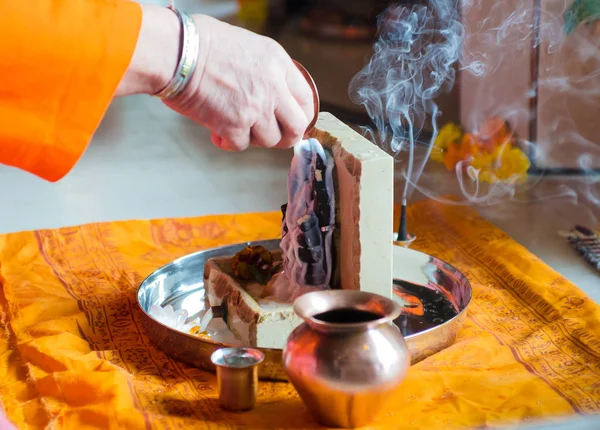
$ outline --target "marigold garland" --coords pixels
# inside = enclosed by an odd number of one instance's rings
[[[475,171],[478,180],[487,183],[497,183],[501,182],[514,184],[525,182],[530,165],[530,161],[528,157],[518,145],[515,135],[508,123],[501,118],[494,117],[486,121],[479,130],[473,133],[467,133],[459,126],[453,123],[446,124],[440,131],[436,138],[431,156],[433,160],[444,164],[447,169],[451,171],[455,170],[460,162],[460,168],[466,171],[470,165]]]

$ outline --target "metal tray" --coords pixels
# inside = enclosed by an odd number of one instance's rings
[[[394,322],[403,332],[412,356],[413,364],[451,345],[464,322],[472,294],[471,285],[464,275],[452,266],[432,256],[400,246],[394,246],[394,296],[403,298],[405,312]],[[142,282],[137,293],[138,304],[142,310],[145,330],[153,342],[172,357],[192,366],[211,371],[215,370],[209,356],[216,350],[232,344],[223,341],[209,340],[166,326],[151,312],[153,305],[164,307],[170,305],[176,310],[186,309],[191,319],[204,310],[204,265],[208,258],[233,255],[248,245],[261,245],[270,250],[279,249],[279,239],[249,242],[197,252],[178,259],[155,271]],[[259,368],[259,378],[285,381],[287,378],[282,366],[282,349],[259,348],[265,355],[265,360]],[[223,323],[223,330],[227,330]]]

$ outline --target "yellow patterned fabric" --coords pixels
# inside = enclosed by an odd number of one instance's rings
[[[117,222],[12,234],[0,236],[0,274],[3,335],[0,340],[0,398],[7,415],[19,428],[114,428],[141,429],[312,428],[318,428],[289,383],[261,383],[257,408],[247,413],[228,413],[219,409],[214,375],[176,362],[154,346],[143,331],[135,297],[136,288],[147,274],[177,257],[206,248],[245,241],[278,237],[280,229],[280,213],[268,213],[164,220]],[[373,427],[438,429],[471,428],[576,414],[590,414],[600,412],[600,311],[590,298],[496,228],[464,208],[427,202],[412,206],[409,215],[411,230],[418,238],[413,247],[450,262],[466,274],[474,288],[474,297],[464,329],[453,346],[413,366],[405,380]]]

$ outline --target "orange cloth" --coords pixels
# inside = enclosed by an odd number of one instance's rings
[[[0,163],[17,167],[51,181],[59,180],[70,170],[82,154],[99,124],[132,57],[141,25],[141,8],[139,4],[124,0],[0,0]]]
[[[42,428],[50,423],[66,429],[101,428],[203,429],[250,428],[317,428],[289,383],[261,383],[257,408],[242,415],[219,410],[214,375],[173,360],[150,343],[143,331],[135,297],[136,288],[147,274],[175,258],[201,249],[244,241],[278,237],[280,228],[280,213],[269,213],[168,220],[118,222],[0,236],[1,303],[6,330],[0,338],[0,397],[10,418],[21,427]],[[471,428],[567,415],[600,412],[600,309],[587,296],[499,230],[466,209],[427,202],[409,208],[410,231],[418,235],[414,247],[452,263],[467,275],[475,289],[466,324],[453,346],[411,367],[407,378],[376,422],[376,428],[412,428],[435,429]]]

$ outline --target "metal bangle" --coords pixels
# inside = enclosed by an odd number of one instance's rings
[[[171,8],[178,16],[182,25],[183,40],[182,43],[182,53],[174,76],[164,89],[154,95],[163,99],[169,99],[174,97],[180,93],[186,87],[189,82],[197,64],[199,49],[199,37],[196,24],[192,17],[187,13],[174,8]]]

